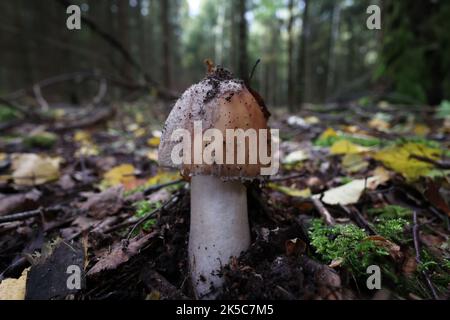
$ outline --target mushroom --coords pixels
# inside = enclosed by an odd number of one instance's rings
[[[224,280],[220,274],[221,267],[229,263],[231,257],[237,257],[250,246],[250,231],[247,210],[247,192],[243,181],[253,179],[259,176],[262,165],[258,159],[256,163],[248,161],[256,149],[250,149],[248,143],[243,145],[233,138],[234,146],[230,147],[225,140],[227,129],[253,129],[257,132],[261,129],[269,130],[267,126],[268,113],[260,97],[240,80],[234,79],[230,72],[217,66],[203,80],[187,89],[175,104],[167,119],[163,130],[159,152],[159,162],[162,166],[179,168],[184,176],[189,176],[191,184],[191,210],[189,244],[188,248],[190,275],[196,297],[200,299],[215,299],[219,293]],[[190,146],[192,153],[188,160],[178,164],[174,163],[172,153],[175,146],[180,140],[173,139],[172,134],[178,129],[185,129],[193,140],[199,138],[195,131],[195,123],[200,123],[202,135],[209,129],[218,129],[224,141],[218,141],[218,145],[226,146],[222,154],[212,152],[210,164],[195,162],[195,147]],[[203,153],[214,140],[221,137],[216,137],[210,141],[201,141],[201,159],[205,159]],[[244,148],[245,164],[237,163],[239,148]],[[231,162],[227,161],[227,154],[231,152],[233,147],[234,155],[230,156]],[[269,138],[262,142],[268,147]],[[258,147],[261,137],[257,135]]]

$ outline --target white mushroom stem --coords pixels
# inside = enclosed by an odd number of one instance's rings
[[[189,244],[189,260],[191,277],[197,298],[202,299],[212,299],[216,297],[223,283],[223,279],[219,274],[221,267],[229,263],[231,256],[237,257],[242,252],[248,249],[250,242],[250,234],[247,210],[247,198],[245,185],[237,181],[230,181],[224,182],[219,178],[212,176],[199,176],[192,176],[191,185],[191,214]]]

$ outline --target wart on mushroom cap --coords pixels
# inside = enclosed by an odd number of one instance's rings
[[[259,95],[248,89],[242,81],[234,79],[229,72],[221,68],[217,68],[200,82],[190,87],[176,103],[168,117],[163,132],[159,152],[159,163],[163,166],[176,167],[182,170],[183,174],[191,176],[191,219],[189,241],[189,259],[191,280],[197,297],[204,299],[214,299],[220,291],[223,281],[219,273],[222,266],[227,264],[231,256],[238,256],[250,246],[250,230],[248,222],[246,188],[239,180],[243,178],[253,178],[259,175],[261,164],[248,164],[249,154],[249,146],[245,145],[245,165],[230,164],[183,164],[177,167],[171,159],[172,150],[179,141],[171,141],[172,133],[178,129],[188,129],[193,139],[194,121],[201,121],[203,131],[212,128],[219,129],[225,138],[226,129],[268,129],[267,124],[268,113]],[[234,178],[234,181],[222,181],[223,178]]]

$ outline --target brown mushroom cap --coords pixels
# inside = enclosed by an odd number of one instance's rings
[[[162,166],[179,168],[183,175],[212,175],[227,178],[253,178],[259,176],[261,167],[258,156],[256,164],[249,164],[249,149],[248,140],[246,140],[245,151],[245,164],[237,164],[237,142],[235,138],[234,164],[225,164],[226,150],[225,143],[227,129],[255,129],[259,145],[258,129],[269,129],[267,125],[267,114],[243,82],[232,78],[230,73],[222,69],[217,69],[214,73],[209,75],[199,83],[192,86],[186,90],[176,103],[168,117],[163,130],[159,152],[159,162]],[[175,165],[171,158],[172,149],[180,141],[171,141],[172,133],[177,129],[185,129],[190,132],[193,143],[195,121],[201,121],[203,134],[207,129],[214,128],[218,129],[222,132],[223,140],[223,164],[203,164],[189,164]],[[270,151],[270,132],[268,132],[267,147]],[[202,146],[202,152],[208,144],[204,142]],[[193,158],[193,147],[191,154]]]

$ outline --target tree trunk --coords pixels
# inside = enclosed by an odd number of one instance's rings
[[[238,14],[239,20],[238,22],[239,26],[238,49],[238,68],[237,73],[239,77],[245,81],[248,81],[248,65],[247,42],[247,22],[245,17],[246,11],[246,0],[238,0]]]
[[[161,69],[164,87],[171,90],[172,82],[171,57],[171,36],[170,11],[170,0],[165,0],[160,2],[161,8],[160,20],[162,32],[162,69]]]
[[[288,83],[287,93],[288,103],[288,107],[291,112],[294,108],[295,99],[294,94],[294,79],[293,56],[293,24],[295,19],[293,11],[294,0],[289,0],[288,6],[289,14],[289,18],[287,27],[288,39],[288,61],[287,65]]]
[[[118,28],[120,41],[123,47],[130,53],[129,28],[129,0],[118,0]],[[123,76],[127,79],[132,79],[132,72],[130,64],[126,61],[123,61],[121,70],[122,68]]]
[[[300,104],[305,101],[306,94],[306,80],[307,74],[306,70],[307,66],[307,48],[306,48],[309,35],[309,0],[304,0],[304,8],[302,20],[302,29],[300,37],[299,53],[298,74],[298,88],[297,92],[298,96],[297,101]]]

